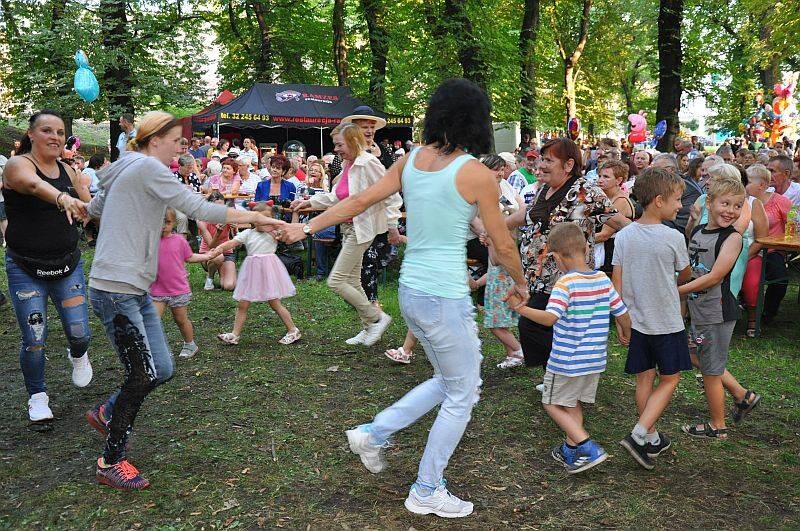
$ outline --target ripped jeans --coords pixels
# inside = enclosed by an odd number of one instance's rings
[[[133,428],[133,423],[146,396],[159,385],[169,380],[173,373],[173,360],[162,327],[162,323],[148,294],[138,295],[107,292],[90,288],[90,299],[94,312],[104,325],[107,335],[125,369],[125,378],[119,391],[112,396],[107,403],[106,415],[111,417],[108,435],[103,454],[106,464],[114,464],[123,458],[127,440]]]
[[[6,269],[10,294],[22,337],[19,357],[26,388],[29,396],[41,392],[46,392],[45,371],[46,340],[48,335],[47,318],[47,299],[51,299],[59,315],[72,357],[80,358],[86,353],[90,338],[89,320],[82,260],[68,277],[56,280],[41,280],[30,276],[6,254]]]
[[[420,342],[434,370],[433,377],[414,388],[397,402],[377,415],[369,427],[371,443],[378,445],[384,444],[392,434],[412,424],[437,406],[439,411],[431,429],[418,471],[417,482],[432,489],[437,488],[443,478],[443,473],[469,422],[473,407],[477,403],[482,382],[480,377],[481,347],[471,298],[451,299],[435,296],[400,285],[399,292],[400,308],[409,329]]]

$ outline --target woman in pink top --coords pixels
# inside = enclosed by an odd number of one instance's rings
[[[362,331],[345,342],[351,345],[363,344],[369,347],[377,342],[391,321],[391,317],[369,301],[361,283],[361,275],[364,252],[368,249],[377,235],[391,231],[396,234],[402,200],[397,192],[351,219],[346,220],[340,226],[342,237],[342,247],[328,278],[328,286],[357,310],[362,326]],[[331,207],[347,197],[363,191],[377,182],[384,176],[386,170],[376,157],[366,152],[366,140],[360,128],[353,123],[342,123],[331,132],[336,153],[340,155],[344,164],[339,180],[334,182],[331,192],[313,195],[309,200],[295,200],[291,206],[293,210],[308,208],[321,209]],[[306,234],[311,234],[310,225],[306,224]]]
[[[771,176],[769,170],[761,164],[754,164],[747,169],[748,183],[746,187],[748,194],[757,198],[763,203],[769,226],[768,233],[770,237],[783,237],[789,212],[793,205],[790,199],[778,193],[767,191]],[[762,321],[768,324],[774,319],[788,288],[788,272],[783,251],[769,250],[766,255],[765,280],[769,282],[765,294]],[[752,257],[748,262],[742,286],[742,296],[745,306],[748,310],[748,320],[747,335],[753,337],[755,333],[755,311],[762,267],[761,245],[754,241],[750,247]]]
[[[237,195],[241,184],[241,179],[238,174],[238,166],[235,160],[230,158],[222,161],[222,173],[208,178],[202,187],[202,191],[207,193],[217,191],[224,195]]]
[[[220,275],[220,287],[226,291],[232,291],[236,287],[237,275],[235,263],[235,256],[231,250],[224,254],[218,254],[205,265],[207,275],[203,290],[210,291],[214,289],[214,276],[218,271]],[[199,251],[203,253],[229,241],[232,227],[230,224],[214,224],[198,220],[197,224],[202,240],[200,244]],[[225,200],[221,192],[215,191],[208,196],[207,201],[219,204],[224,204]]]
[[[173,208],[167,208],[159,247],[157,276],[150,288],[150,295],[160,318],[168,306],[183,337],[184,344],[179,355],[182,358],[189,358],[196,354],[198,347],[194,340],[193,326],[188,314],[188,306],[191,296],[191,290],[188,280],[188,276],[184,264],[208,261],[216,257],[219,253],[213,250],[202,254],[192,253],[188,243],[183,235],[174,233],[176,214]]]

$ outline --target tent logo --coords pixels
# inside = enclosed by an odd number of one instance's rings
[[[281,103],[290,101],[294,100],[295,101],[301,101],[302,93],[292,90],[287,90],[285,91],[279,92],[275,94],[276,101]]]

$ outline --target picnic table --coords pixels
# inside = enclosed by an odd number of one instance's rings
[[[757,238],[756,242],[764,246],[760,252],[762,259],[758,291],[755,320],[755,337],[759,337],[761,332],[761,323],[764,303],[765,289],[771,282],[765,280],[766,264],[766,255],[769,250],[776,250],[785,251],[789,253],[800,253],[800,237],[796,235],[792,238],[788,240],[782,236],[772,236]]]

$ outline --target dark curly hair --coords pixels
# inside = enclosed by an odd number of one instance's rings
[[[471,81],[461,78],[455,78],[444,81],[429,99],[424,121],[423,140],[425,144],[432,144],[446,154],[451,153],[457,149],[461,149],[474,155],[490,152],[493,133],[490,114],[491,106],[485,91]]]
[[[280,154],[276,154],[270,158],[270,162],[269,163],[271,167],[281,168],[285,172],[289,171],[291,167],[291,163],[284,155]]]

